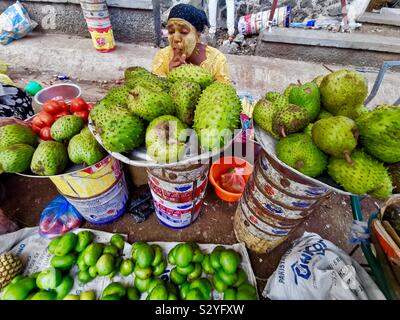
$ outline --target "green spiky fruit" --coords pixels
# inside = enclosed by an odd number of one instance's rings
[[[360,131],[360,134],[363,146],[368,153],[380,160],[389,163],[395,163],[400,161],[400,108],[395,106],[382,106],[374,110],[359,117],[356,121]]]
[[[124,79],[127,80],[138,77],[146,77],[150,75],[152,75],[152,73],[143,67],[139,66],[133,66],[126,69],[125,68],[124,75]]]
[[[284,137],[289,134],[298,132],[304,129],[310,122],[309,113],[303,108],[297,105],[289,104],[289,105],[276,112],[272,120],[272,128],[274,132],[282,137]]]
[[[49,176],[58,174],[62,172],[65,168],[68,162],[68,155],[67,151],[65,147],[62,143],[54,141],[42,141],[39,145],[35,151],[32,158],[31,165],[31,171],[38,175],[45,176]]]
[[[194,128],[200,139],[200,144],[203,149],[210,150],[218,150],[233,138],[232,137],[233,131],[239,127],[240,123],[241,102],[237,94],[235,89],[232,85],[216,82],[209,86],[203,91],[196,107],[194,121]]]
[[[284,96],[286,97],[289,98],[291,91],[294,87],[298,86],[298,84],[291,83],[285,90],[283,93],[283,97]]]
[[[276,153],[278,158],[285,163],[306,175],[312,177],[319,176],[325,170],[327,162],[327,156],[313,143],[312,139],[309,135],[302,133],[296,133],[281,139],[276,146]]]
[[[354,194],[362,195],[367,193],[375,197],[384,199],[392,194],[392,188],[393,190],[391,179],[384,165],[361,150],[355,150],[352,154],[352,160],[353,164],[349,164],[346,160],[340,158],[332,157],[330,158],[328,166],[328,173],[336,183],[342,186],[345,190]]]
[[[269,92],[267,92],[265,96],[265,99],[271,102],[273,102],[282,95],[278,92],[272,91]]]
[[[165,115],[154,119],[149,125],[146,131],[146,142],[147,154],[155,161],[161,163],[166,163],[175,162],[181,159],[185,150],[185,143],[187,139],[186,130],[187,126],[177,118],[169,115]]]
[[[102,101],[98,102],[90,112],[90,117],[94,123],[96,127],[101,133],[103,128],[106,126],[107,122],[112,121],[114,116],[120,117],[123,115],[128,116],[132,115],[128,108],[115,104],[110,103],[112,102],[100,100]]]
[[[131,114],[127,114],[123,112],[111,116],[109,120],[105,121],[102,130],[101,137],[103,145],[108,151],[115,152],[128,152],[141,145],[144,141],[144,135],[145,129],[143,121],[138,117]]]
[[[303,134],[304,133],[310,136],[311,138],[312,136],[312,129],[314,124],[312,123],[311,123],[303,130]]]
[[[150,122],[156,118],[163,115],[173,115],[175,112],[175,107],[172,99],[167,92],[157,92],[150,89],[142,85],[139,85],[130,91],[128,99],[128,106],[131,111],[136,115]]]
[[[318,87],[320,86],[325,76],[326,75],[321,75],[316,77],[311,81],[314,83],[317,85],[318,85]]]
[[[295,86],[290,90],[289,97],[289,103],[299,106],[305,109],[308,113],[311,122],[319,115],[320,109],[320,93],[318,85],[312,82],[301,85]]]
[[[74,136],[70,141],[68,145],[68,155],[71,161],[76,164],[83,163],[88,165],[92,165],[98,162],[103,159],[104,155],[102,147],[98,143],[89,130],[86,126],[79,134]]]
[[[368,93],[368,87],[366,79],[359,73],[355,71],[343,69],[325,76],[320,86],[321,100],[324,108],[336,116],[342,108],[356,108],[363,103]]]
[[[341,116],[334,116],[317,121],[314,125],[312,131],[312,137],[315,144],[324,152],[332,156],[344,158],[351,164],[351,160],[350,156],[352,151],[356,148],[359,134],[359,131],[355,122],[349,118]]]
[[[192,125],[194,116],[194,111],[199,98],[201,94],[201,88],[199,84],[193,82],[183,81],[177,81],[171,86],[170,91],[170,95],[174,102],[176,110],[176,115],[180,120],[188,125]]]
[[[214,80],[213,75],[209,71],[202,67],[190,64],[185,64],[173,69],[169,72],[167,77],[169,81],[173,83],[179,81],[188,81],[196,83],[200,85],[204,89],[211,84]]]
[[[344,116],[349,118],[355,120],[362,115],[366,113],[368,113],[368,109],[364,106],[362,105],[360,105],[355,107],[351,106],[345,106],[340,109],[337,114],[338,115]]]
[[[129,92],[129,88],[127,86],[123,85],[111,88],[108,92],[106,96],[102,99],[103,103],[108,104],[117,105],[122,107],[126,107],[127,105],[128,96]]]
[[[0,173],[5,172],[13,173],[22,172],[26,171],[29,168],[33,154],[35,150],[32,146],[25,144],[14,144],[7,147],[0,149]]]
[[[321,109],[318,115],[316,120],[318,121],[319,120],[331,117],[334,116],[331,113],[323,109]]]
[[[29,128],[19,124],[11,124],[0,127],[0,149],[14,144],[27,144],[36,147],[38,143],[37,135]]]
[[[55,121],[51,127],[51,137],[55,140],[59,142],[66,141],[70,140],[74,135],[78,134],[84,125],[82,118],[74,115],[68,115],[59,118]]]

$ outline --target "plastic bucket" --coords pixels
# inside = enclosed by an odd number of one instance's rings
[[[122,174],[117,182],[108,190],[102,194],[95,197],[82,199],[78,198],[74,198],[66,196],[66,198],[80,213],[87,221],[93,224],[107,224],[112,223],[124,214],[128,198],[128,192],[124,175]]]
[[[103,29],[112,27],[111,26],[111,22],[109,18],[107,17],[105,18],[85,18],[87,25],[89,29],[94,29],[98,28]]]
[[[99,11],[88,10],[82,9],[84,17],[87,18],[91,19],[96,18],[109,18],[109,13],[108,9]]]
[[[114,185],[120,178],[122,174],[122,168],[120,162],[110,155],[109,155],[101,161],[80,171],[69,174],[61,175],[63,176],[50,177],[51,181],[55,184],[59,192],[65,196],[77,198],[90,198],[103,193]]]
[[[111,27],[101,28],[88,28],[91,35],[92,41],[94,46],[97,51],[102,52],[109,52],[115,50],[115,41],[114,39],[112,27],[110,26]]]
[[[156,168],[148,169],[148,182],[153,196],[153,200],[157,216],[161,223],[171,228],[178,229],[184,228],[190,226],[198,217],[201,211],[208,181],[208,173],[209,165],[200,164],[198,165],[192,165],[180,166],[172,168]]]
[[[80,3],[83,10],[90,11],[104,11],[109,9],[105,0],[95,0],[87,1],[81,0]]]

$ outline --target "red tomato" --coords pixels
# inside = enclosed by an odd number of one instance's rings
[[[43,106],[43,111],[53,115],[55,115],[64,110],[63,109],[61,102],[60,104],[60,101],[52,100],[48,100],[50,101],[45,102]]]
[[[73,114],[74,113],[78,111],[82,111],[87,110],[88,107],[87,104],[83,98],[79,97],[72,99],[72,100],[70,104],[70,110]]]
[[[41,129],[41,128],[35,125],[32,125],[32,130],[37,134],[39,134]]]
[[[40,127],[42,128],[46,126],[51,127],[55,120],[53,116],[53,115],[50,114],[46,112],[42,111],[34,118],[34,119],[38,117],[42,124]],[[33,123],[33,124],[37,125],[34,123]]]
[[[59,100],[61,101],[58,101],[61,106],[63,111],[68,112],[70,111],[70,106],[63,100]]]
[[[89,111],[85,110],[81,111],[78,111],[73,113],[73,115],[81,117],[83,119],[84,123],[87,123],[89,114]]]
[[[41,139],[47,141],[52,139],[51,136],[51,128],[49,127],[43,127],[42,129],[41,127],[40,133],[40,135],[39,133]]]
[[[95,105],[94,103],[89,103],[86,105],[88,105],[87,109],[89,110],[87,111],[91,111],[91,108],[92,110]]]
[[[61,117],[68,115],[69,115],[71,114],[67,111],[63,111],[61,112],[56,115],[55,116],[55,120],[59,119]]]

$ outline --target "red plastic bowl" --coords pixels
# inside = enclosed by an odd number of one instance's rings
[[[236,157],[222,157],[213,163],[210,169],[209,177],[210,183],[214,186],[217,196],[221,199],[228,202],[236,202],[240,200],[242,194],[229,192],[222,188],[221,187],[218,182],[221,175],[227,172],[228,168],[246,168],[243,176],[246,182],[247,182],[252,173],[253,169],[252,165],[246,161],[240,158]]]

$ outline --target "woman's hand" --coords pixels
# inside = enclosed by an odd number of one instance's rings
[[[174,55],[172,59],[169,64],[169,68],[170,70],[178,67],[183,64],[186,64],[186,54],[182,53],[183,51],[182,45],[181,45],[177,47],[179,48],[174,48],[173,51],[174,51]]]

